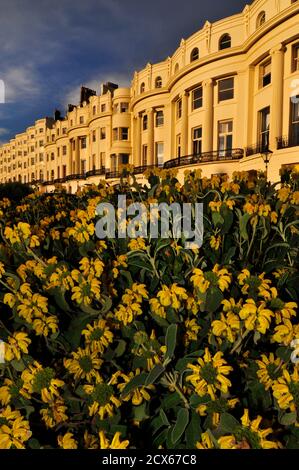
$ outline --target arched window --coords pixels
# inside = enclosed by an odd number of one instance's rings
[[[197,47],[193,49],[190,56],[190,60],[191,62],[195,61],[199,59],[199,50]]]
[[[155,88],[162,88],[162,79],[159,75],[155,80]]]
[[[231,36],[229,34],[225,34],[220,38],[219,45],[219,50],[223,50],[231,47]]]
[[[177,73],[179,70],[179,65],[180,64],[176,63],[174,69],[174,73]]]
[[[263,12],[260,12],[257,18],[256,24],[256,28],[259,28],[260,27],[265,23],[266,19],[266,15],[265,11],[261,11]]]
[[[140,93],[144,93],[145,89],[145,84],[143,81],[140,86]]]

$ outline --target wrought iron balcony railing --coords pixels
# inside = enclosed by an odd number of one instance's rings
[[[266,153],[269,151],[269,147],[268,144],[258,143],[257,144],[247,147],[245,151],[246,155],[246,156],[250,156],[255,155]]]
[[[87,178],[89,177],[96,176],[105,175],[105,167],[102,167],[98,169],[89,170],[91,171],[86,172],[86,176]]]
[[[236,160],[240,159],[244,157],[244,151],[240,147],[235,149],[229,149],[221,151],[215,151],[207,152],[195,155],[196,154],[185,156],[179,157],[170,160],[164,163],[163,168],[170,168],[183,166],[202,163],[209,162],[217,161]]]
[[[298,134],[287,136],[283,136],[278,138],[277,141],[277,148],[278,150],[292,147],[299,146],[299,132]]]

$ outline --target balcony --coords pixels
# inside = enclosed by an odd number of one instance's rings
[[[257,144],[247,147],[245,151],[246,156],[250,156],[254,155],[263,154],[269,152],[269,148],[268,144],[258,143]]]
[[[292,136],[283,136],[278,138],[277,141],[277,150],[299,146],[299,133]]]
[[[87,178],[89,177],[96,176],[105,175],[105,167],[102,167],[98,169],[89,170],[91,171],[86,172],[86,176]]]
[[[189,165],[194,165],[203,163],[223,161],[238,160],[244,157],[244,153],[243,149],[238,148],[234,149],[230,149],[223,151],[215,151],[207,152],[196,155],[191,155],[180,157],[175,158],[168,161],[164,163],[163,168],[167,169],[177,167]]]

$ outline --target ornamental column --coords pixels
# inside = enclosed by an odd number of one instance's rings
[[[135,143],[135,148],[134,165],[136,166],[140,166],[142,165],[141,160],[141,117],[139,113],[138,113],[136,118],[135,119],[135,139],[136,145]]]
[[[75,173],[80,173],[80,140],[78,136],[75,140]]]
[[[69,155],[68,162],[68,169],[67,174],[70,175],[73,173],[73,156],[72,151],[73,141],[71,138],[68,144],[68,157]]]
[[[214,88],[214,84],[212,79],[208,79],[203,82],[203,106],[204,110],[203,121],[203,129],[202,136],[203,134],[202,152],[212,152],[213,150],[213,102]]]
[[[153,165],[155,164],[154,139],[154,110],[152,107],[148,112],[148,163],[149,165]]]
[[[189,93],[186,91],[184,91],[182,97],[182,111],[181,132],[181,155],[184,156],[188,155],[188,109]]]
[[[270,130],[269,147],[272,151],[276,150],[277,146],[277,138],[282,136],[283,110],[283,89],[284,81],[283,83],[284,73],[284,46],[281,44],[279,44],[270,51],[271,59],[271,71],[272,93],[272,97],[270,113]]]

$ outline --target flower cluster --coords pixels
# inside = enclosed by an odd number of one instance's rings
[[[4,362],[0,363],[0,448],[122,449],[127,448],[270,449],[275,448],[299,448],[299,327],[298,314],[299,292],[299,177],[294,169],[285,175],[279,187],[268,184],[263,176],[252,172],[235,173],[231,179],[222,174],[202,179],[200,171],[187,171],[183,181],[178,179],[175,170],[147,170],[148,185],[140,185],[126,167],[119,184],[111,187],[102,181],[97,187],[82,188],[75,196],[59,191],[49,194],[32,193],[18,204],[7,199],[0,200],[0,338],[4,347]],[[126,194],[128,202],[179,204],[202,202],[204,207],[204,228],[203,245],[197,249],[186,248],[183,238],[173,239],[143,237],[99,240],[94,231],[99,217],[95,208],[101,201],[117,206],[118,196]],[[150,223],[149,216],[142,223]]]

